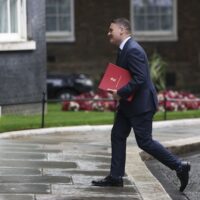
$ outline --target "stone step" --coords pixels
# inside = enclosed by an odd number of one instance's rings
[[[20,160],[0,160],[0,168],[3,167],[3,168],[7,167],[24,168],[31,168],[35,169],[48,168],[59,168],[64,169],[73,168],[77,168],[77,164],[73,162],[62,162],[44,161],[40,161]]]
[[[24,153],[22,152],[31,153],[61,153],[61,150],[55,149],[43,149],[43,147],[41,148],[35,149],[31,148],[15,147],[1,147],[0,145],[0,152],[4,153],[5,152],[11,152],[9,153],[13,152],[20,153],[20,152]]]
[[[74,185],[81,186],[86,186],[91,187],[91,182],[92,180],[96,180],[103,179],[105,176],[100,177],[96,176],[84,176],[74,175],[72,176]],[[134,185],[130,182],[131,181],[125,178],[124,181],[124,187],[125,187],[129,186]]]
[[[51,169],[44,169],[43,172],[44,175],[56,175],[54,174],[61,176],[65,176],[70,174],[71,175],[88,176],[101,176],[103,177],[108,175],[109,174],[109,170],[83,170],[79,169],[73,170]]]
[[[13,183],[11,184],[0,184],[0,194],[31,194],[49,194],[51,192],[51,188],[49,184],[18,184]]]
[[[18,143],[7,143],[9,144],[5,143],[1,144],[0,142],[0,149],[9,148],[16,148],[31,149],[40,149],[44,146],[43,145],[39,145],[35,144],[33,145],[26,143],[27,144],[23,143],[22,144]]]
[[[27,138],[22,138],[21,137],[20,142],[23,142],[27,144],[28,142],[28,144],[37,145],[41,145],[45,144],[56,145],[62,142],[61,138],[60,140],[55,140],[51,139],[49,140],[47,136],[46,139],[44,139],[39,137],[35,139],[33,138],[31,138],[31,141],[29,138],[25,139]]]
[[[98,156],[81,153],[73,154],[59,153],[61,154],[54,153],[52,153],[48,155],[48,160],[53,160],[62,161],[64,160],[73,161],[71,160],[76,161],[90,161],[94,163],[97,162],[103,163],[107,163],[109,162],[110,164],[111,157],[109,156]]]
[[[0,194],[0,200],[35,200],[35,199],[34,195],[20,195],[14,194],[16,195],[4,194]]]
[[[78,138],[77,136],[75,139],[67,138],[68,137],[64,138],[55,138],[43,137],[37,136],[39,137],[31,137],[31,140],[28,139],[30,138],[25,139],[27,138],[20,139],[20,142],[23,141],[26,143],[27,142],[31,144],[52,144],[67,143],[65,144],[70,143],[72,143],[76,141],[76,143],[84,144],[89,143],[90,139],[91,138],[86,138],[85,140],[82,136]],[[91,142],[93,142],[93,139],[91,139]]]
[[[24,147],[31,148],[35,148],[42,147],[42,145],[31,142],[30,142],[31,140],[26,142],[19,140],[2,140],[1,138],[0,143],[0,147],[16,147],[14,146],[18,147],[22,147],[26,148]]]
[[[0,176],[14,176],[14,175],[18,176],[22,175],[25,176],[30,175],[28,176],[33,176],[33,175],[35,176],[42,175],[42,170],[40,169],[23,168],[16,168],[12,167],[14,168],[10,167],[12,168],[0,168]]]
[[[96,186],[75,185],[53,184],[52,187],[52,195],[60,194],[64,195],[73,196],[86,196],[90,197],[94,196],[99,197],[97,196],[110,197],[114,196],[118,197],[123,196],[135,195],[138,193],[136,188],[133,186],[117,187],[94,187]]]
[[[9,157],[9,160],[23,160],[21,159],[26,160],[47,160],[48,157],[47,154],[41,153],[29,153],[25,152],[27,153],[11,152],[13,153],[9,152],[0,152],[0,160],[4,159],[8,159]]]
[[[72,184],[72,178],[70,177],[51,176],[0,176],[0,184],[11,183],[17,183],[15,184],[24,183],[31,183],[42,184],[46,183],[49,184],[61,183],[68,184]]]
[[[138,195],[123,196],[118,197],[117,195],[115,196],[110,197],[102,196],[98,197],[100,196],[94,196],[90,197],[86,196],[78,196],[74,197],[76,196],[60,195],[36,195],[36,199],[34,200],[142,200],[142,198]]]

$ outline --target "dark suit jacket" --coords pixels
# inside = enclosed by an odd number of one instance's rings
[[[127,69],[131,74],[133,78],[129,83],[119,90],[117,92],[121,99],[119,105],[119,109],[127,116],[131,116],[141,114],[145,112],[152,111],[156,111],[158,103],[156,91],[151,79],[149,70],[148,59],[145,52],[141,46],[137,42],[130,38],[126,43],[118,59],[116,64],[121,67]],[[134,99],[130,102],[126,100],[129,96],[134,93]]]

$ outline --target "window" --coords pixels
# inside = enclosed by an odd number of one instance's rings
[[[0,51],[9,51],[28,50],[32,50],[36,49],[36,45],[35,41],[27,41],[27,25],[26,4],[26,0],[0,0]]]
[[[25,6],[26,1],[24,0],[0,0],[0,42],[17,41],[22,40],[26,40],[26,4]]]
[[[46,25],[47,37],[47,41],[57,42],[70,41],[74,41],[74,0],[47,0],[46,3]]]
[[[177,0],[131,0],[131,20],[132,22],[133,34],[137,40],[146,41],[150,41],[177,40],[177,5]]]

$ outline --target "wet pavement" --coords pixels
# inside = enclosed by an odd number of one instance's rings
[[[109,172],[110,162],[111,157],[110,152],[110,131],[90,131],[88,132],[82,132],[61,134],[32,136],[15,139],[0,140],[0,200],[85,200],[83,199],[92,200],[141,200],[143,199],[134,182],[127,175],[124,179],[125,183],[125,188],[111,188],[113,187],[104,188],[91,186],[91,181],[94,179],[104,178]],[[200,174],[199,168],[200,158],[198,153],[187,155],[187,160],[191,160],[192,164],[192,179],[186,191],[185,195],[179,193],[177,189],[179,186],[175,174],[156,161],[150,161],[148,165],[160,179],[161,184],[171,186],[166,189],[174,200],[184,200],[188,199],[195,200],[200,199],[199,192],[198,181]],[[195,136],[199,136],[200,125],[194,125],[192,126],[178,126],[167,128],[155,128],[154,133],[155,139],[162,141],[176,140],[182,138],[187,138]],[[128,141],[128,146],[136,146],[133,134],[130,134]]]
[[[108,200],[126,200],[138,200],[142,199],[134,184],[130,181],[128,177],[125,177],[125,188],[102,188],[91,186],[91,180],[105,177],[109,172],[109,167],[111,155],[108,150],[110,146],[109,137],[109,133],[101,132],[98,133],[69,133],[61,135],[57,135],[35,136],[10,140],[0,140],[0,200],[65,200],[82,200],[86,199],[97,200],[103,199]]]

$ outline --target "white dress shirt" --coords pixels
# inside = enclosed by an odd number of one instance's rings
[[[124,46],[126,43],[131,37],[130,35],[129,37],[128,37],[122,41],[122,42],[119,47],[122,51],[124,47]]]

